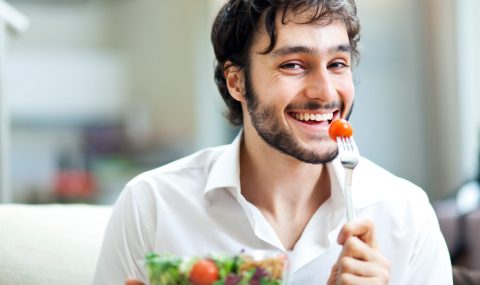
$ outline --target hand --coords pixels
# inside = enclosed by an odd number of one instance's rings
[[[332,268],[330,276],[327,285],[338,285],[361,284],[383,285],[388,284],[390,273],[390,263],[381,253],[378,247],[373,222],[365,219],[361,219],[345,224],[339,234],[337,242],[344,247],[337,261]]]
[[[143,285],[145,284],[140,281],[135,279],[133,279],[130,278],[126,280],[125,285]]]

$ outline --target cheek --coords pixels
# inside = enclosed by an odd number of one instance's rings
[[[347,86],[341,94],[342,94],[342,98],[344,106],[343,111],[342,117],[345,118],[351,113],[353,106],[355,94],[355,92],[353,84],[349,85],[351,86]]]
[[[259,82],[262,86],[258,90],[258,95],[264,103],[270,105],[275,105],[278,109],[287,106],[293,99],[298,91],[297,83],[292,81],[287,78],[274,78],[270,80],[260,81]]]
[[[338,90],[343,102],[347,105],[349,109],[354,99],[355,93],[355,89],[352,81],[350,80],[348,81],[343,81],[338,83]]]

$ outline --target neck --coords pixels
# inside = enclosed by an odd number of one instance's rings
[[[296,212],[300,209],[311,208],[314,212],[330,195],[330,183],[327,168],[321,164],[311,164],[302,162],[273,148],[257,135],[244,135],[241,148],[240,161],[242,194],[251,202],[261,209],[274,214],[287,207]]]
[[[314,165],[301,162],[274,149],[257,136],[244,134],[244,138],[242,142],[240,153],[240,169],[241,191],[245,198],[259,209],[270,224],[286,249],[292,250],[302,234],[306,226],[315,212],[330,196],[330,181],[327,169],[324,165]]]

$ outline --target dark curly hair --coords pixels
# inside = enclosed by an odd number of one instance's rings
[[[264,19],[265,29],[271,42],[264,52],[264,54],[268,53],[275,47],[276,39],[275,18],[278,10],[283,12],[281,22],[286,25],[286,12],[301,13],[310,9],[315,9],[311,17],[302,23],[306,24],[318,21],[322,21],[326,24],[336,20],[342,21],[346,26],[353,58],[357,59],[359,54],[357,49],[360,27],[354,0],[229,0],[218,12],[212,27],[211,38],[216,58],[216,63],[214,75],[215,82],[222,97],[228,108],[226,116],[233,125],[239,126],[243,124],[242,105],[229,94],[224,75],[226,61],[231,61],[233,65],[248,71],[249,58],[248,53],[258,27],[260,19]]]

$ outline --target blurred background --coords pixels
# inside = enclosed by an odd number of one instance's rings
[[[0,183],[0,202],[29,204],[82,203],[101,205],[112,205],[127,181],[143,171],[158,167],[202,148],[229,143],[239,130],[230,126],[222,115],[224,108],[213,81],[214,58],[210,42],[210,27],[221,0],[0,0]],[[480,94],[478,83],[480,76],[480,22],[480,0],[357,0],[362,29],[361,60],[354,70],[356,93],[355,109],[351,118],[361,153],[392,172],[417,184],[425,190],[435,207],[454,262],[480,270],[480,243],[474,237],[480,234],[479,186]],[[23,32],[16,32],[8,22],[6,4],[11,5],[28,19],[29,27]]]
[[[9,119],[8,154],[9,192],[1,188],[6,201],[20,203],[83,202],[97,204],[112,204],[128,180],[145,170],[157,167],[201,148],[230,142],[238,130],[231,127],[222,116],[223,104],[213,82],[213,54],[209,39],[210,27],[215,13],[223,0],[9,0],[5,1],[29,18],[29,29],[23,33],[8,32],[0,44],[4,47],[2,88],[4,109]],[[433,201],[453,195],[462,184],[476,177],[478,170],[480,127],[480,93],[477,83],[480,77],[480,19],[474,15],[480,10],[480,1],[472,0],[356,0],[362,25],[361,61],[354,71],[357,98],[352,118],[356,137],[362,154],[396,174],[412,181],[422,187]]]

